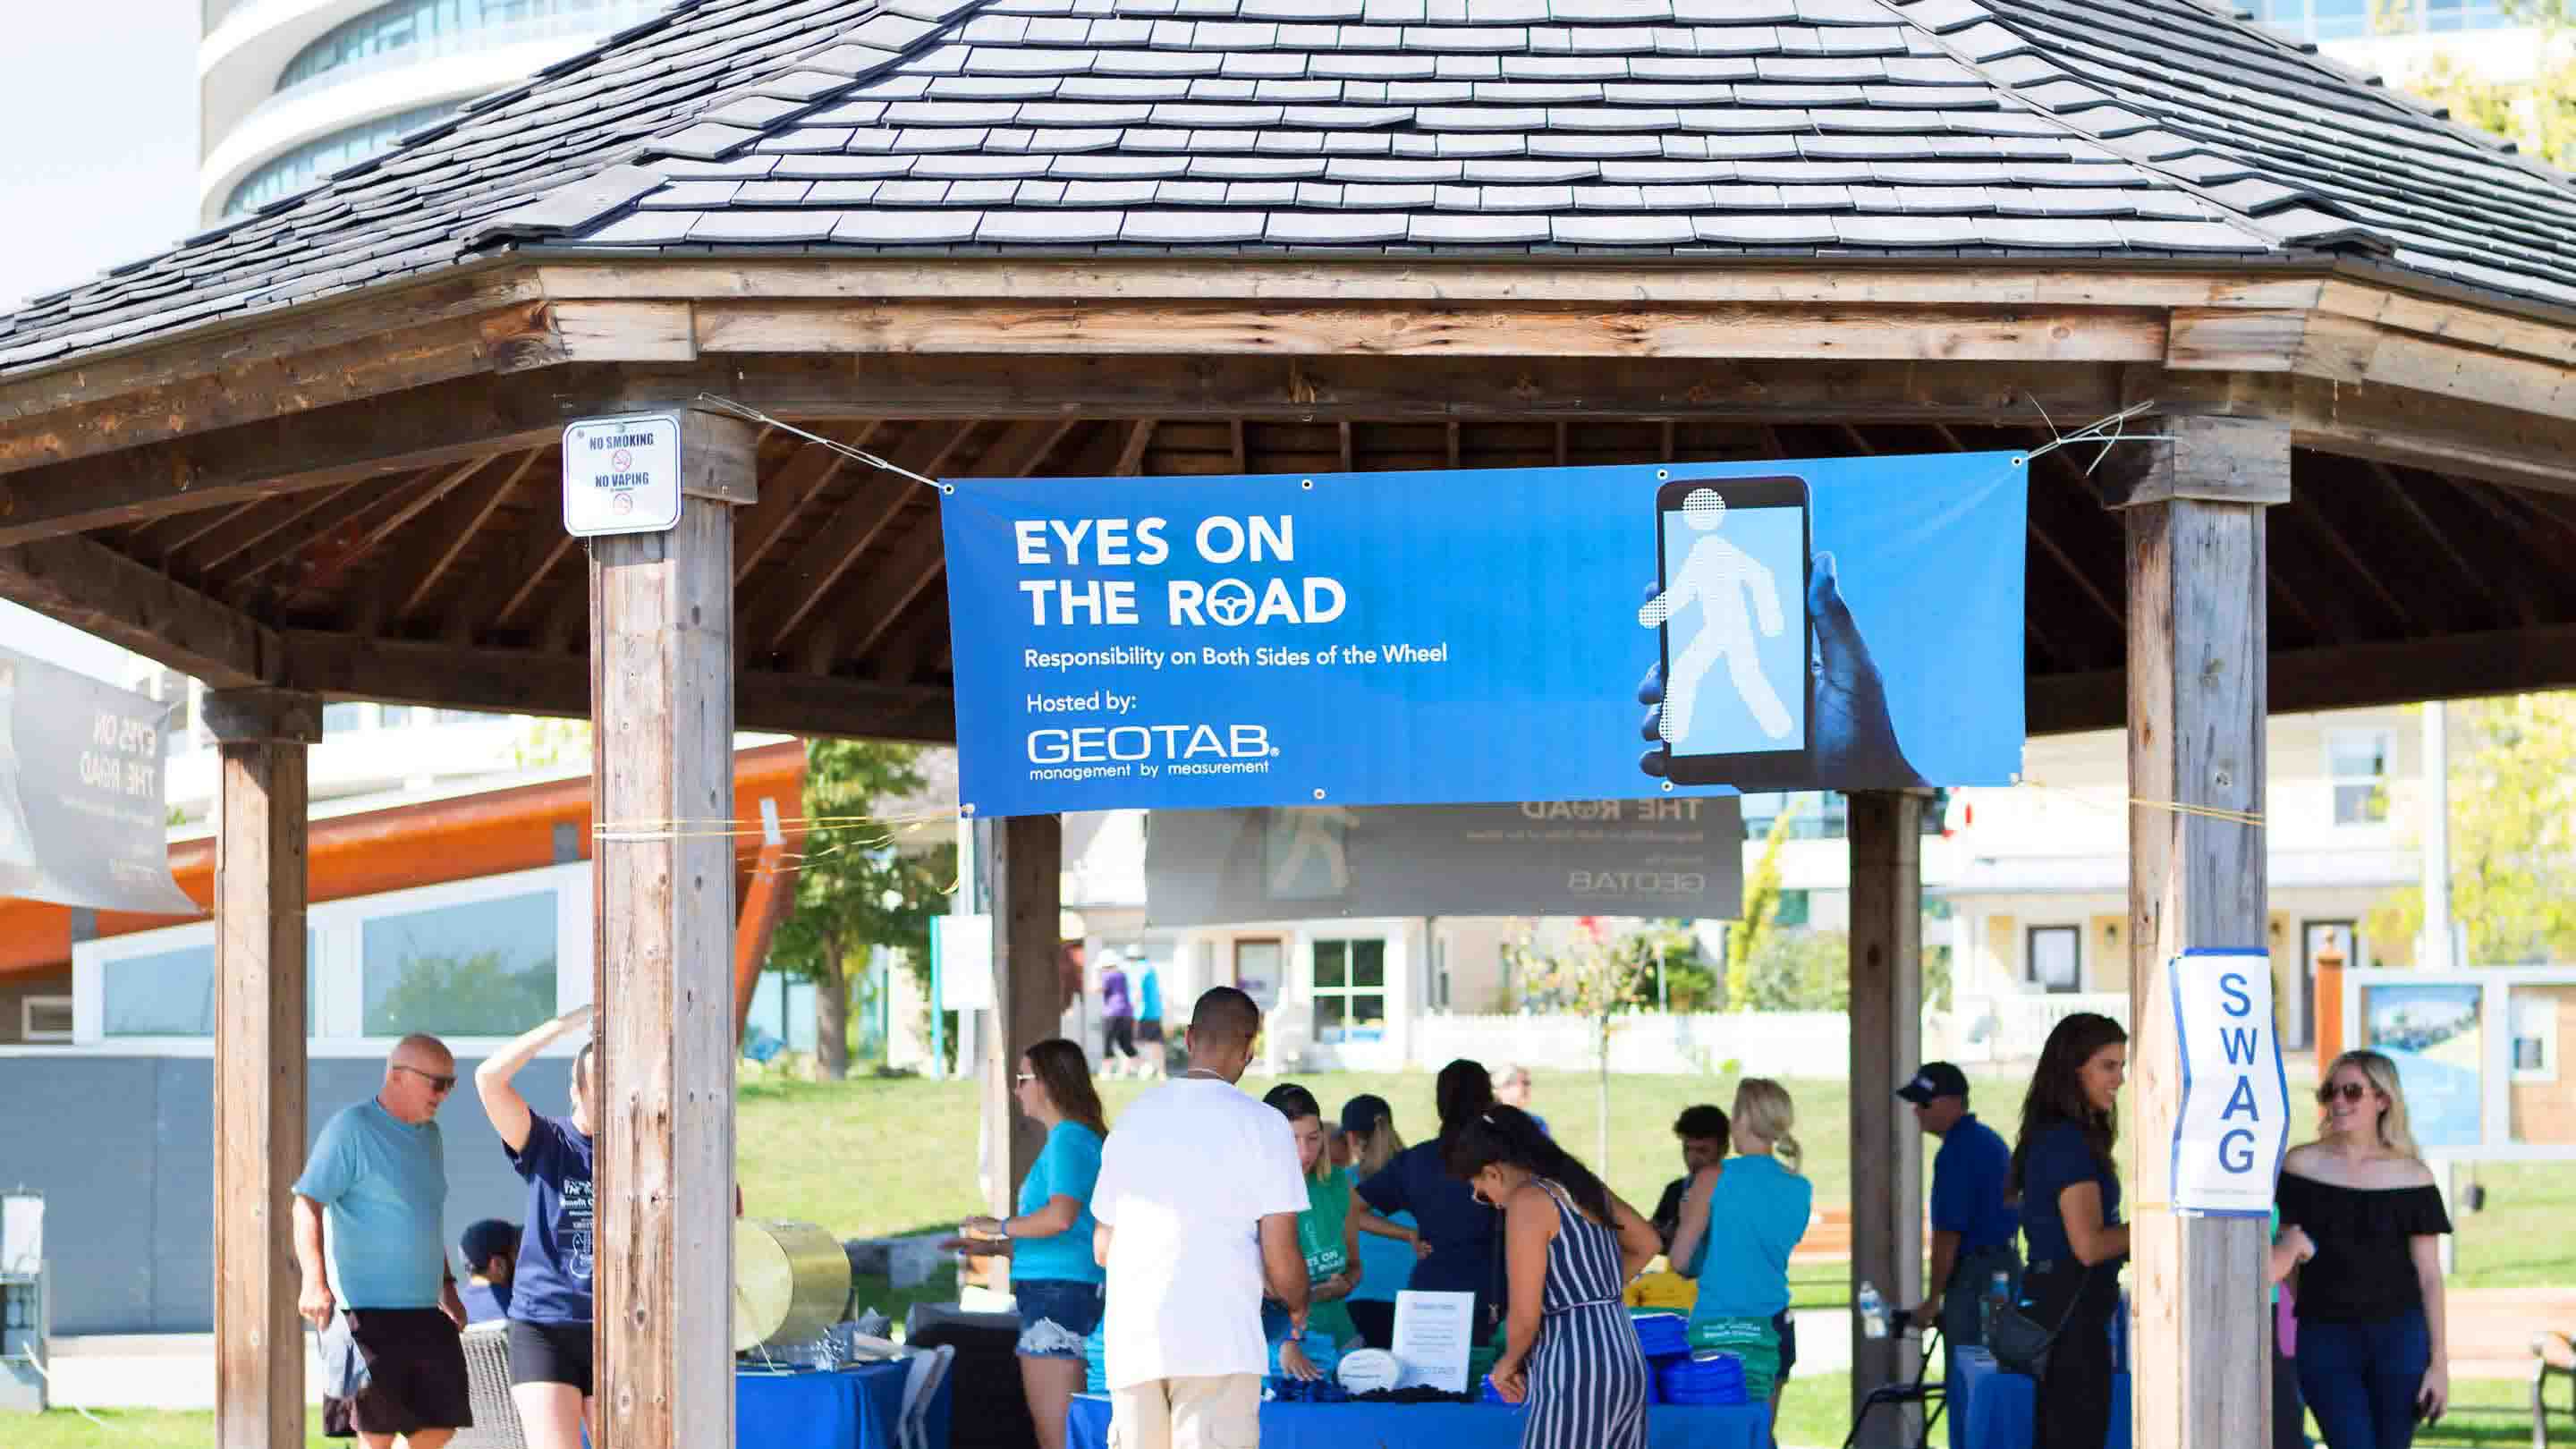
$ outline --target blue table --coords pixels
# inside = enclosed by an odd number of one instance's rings
[[[784,1374],[737,1373],[737,1443],[744,1449],[898,1449],[897,1434],[910,1365],[900,1360],[837,1371]],[[948,1442],[952,1377],[943,1380],[928,1411],[927,1426],[931,1445],[944,1447]]]
[[[1479,1404],[1345,1404],[1329,1405],[1264,1403],[1260,1412],[1261,1449],[1350,1449],[1357,1444],[1379,1449],[1517,1449],[1522,1433],[1523,1415],[1513,1408]],[[1649,1410],[1649,1449],[1765,1449],[1768,1443],[1768,1414],[1766,1406],[1720,1407],[1657,1405]],[[1087,1395],[1074,1398],[1068,1420],[1068,1449],[1107,1449],[1111,1411],[1107,1397]]]
[[[2031,1377],[2002,1371],[1987,1349],[1971,1347],[1954,1352],[1946,1394],[1951,1449],[2029,1449],[2033,1442],[2036,1383]],[[2131,1433],[2130,1378],[2126,1372],[2113,1373],[2110,1423],[2105,1441],[2106,1449],[2129,1449]]]

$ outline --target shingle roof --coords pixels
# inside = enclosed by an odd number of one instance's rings
[[[2445,281],[2551,305],[2576,304],[2576,184],[2249,24],[2181,0],[686,0],[324,183],[0,320],[0,367],[21,366],[203,320],[310,300],[503,248],[1315,251],[1354,254],[1593,250],[1629,255],[2265,256],[2361,252]]]

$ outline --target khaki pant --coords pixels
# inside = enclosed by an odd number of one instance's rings
[[[1109,1449],[1257,1449],[1259,1438],[1258,1416],[1262,1379],[1255,1374],[1156,1379],[1113,1392]]]

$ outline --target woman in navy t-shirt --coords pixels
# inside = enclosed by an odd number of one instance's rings
[[[1409,1286],[1414,1290],[1474,1293],[1474,1339],[1483,1344],[1498,1325],[1503,1301],[1498,1212],[1477,1199],[1469,1185],[1449,1174],[1443,1154],[1459,1130],[1496,1106],[1490,1075],[1480,1063],[1464,1059],[1451,1062],[1438,1075],[1434,1094],[1442,1129],[1439,1138],[1407,1148],[1360,1185],[1357,1224],[1364,1231],[1411,1242],[1419,1256]],[[1400,1213],[1411,1213],[1417,1224],[1409,1229],[1392,1221]]]
[[[2110,1154],[2116,1135],[2116,1098],[2125,1076],[2127,1034],[2118,1023],[2096,1013],[2077,1013],[2060,1020],[2045,1044],[2023,1106],[2019,1137],[2012,1157],[2008,1191],[2018,1196],[2027,1258],[2020,1310],[2045,1328],[2059,1329],[2036,1393],[2034,1449],[2100,1449],[2108,1430],[2113,1379],[2108,1322],[2118,1302],[2118,1272],[2129,1251],[2129,1230],[2119,1219],[2120,1183]]]
[[[519,1037],[477,1068],[475,1087],[514,1167],[528,1184],[528,1204],[515,1270],[508,1328],[513,1399],[531,1449],[580,1449],[593,1393],[593,1263],[595,1228],[592,1090],[593,1044],[585,1043],[574,1060],[569,1118],[552,1118],[534,1112],[512,1084],[514,1076],[546,1047],[589,1024],[590,1006],[577,1007]]]

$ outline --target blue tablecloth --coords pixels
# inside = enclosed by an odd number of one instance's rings
[[[910,1365],[899,1360],[833,1372],[737,1375],[737,1442],[741,1449],[898,1449],[897,1432]],[[930,1407],[927,1424],[931,1445],[947,1445],[953,1377],[943,1380]]]
[[[1951,1449],[2029,1449],[2033,1442],[2036,1383],[2027,1376],[2003,1372],[1984,1348],[1962,1348],[1954,1354],[1946,1395]],[[2127,1372],[2115,1372],[2112,1381],[2112,1407],[2105,1449],[2129,1449],[2131,1433],[2130,1380]]]
[[[1265,1403],[1260,1413],[1261,1449],[1349,1449],[1358,1444],[1377,1449],[1517,1449],[1522,1436],[1522,1414],[1508,1407],[1460,1403],[1324,1405]],[[1764,1449],[1768,1442],[1768,1414],[1766,1406],[1718,1407],[1659,1405],[1649,1409],[1649,1449]],[[1074,1398],[1068,1422],[1068,1449],[1107,1449],[1111,1405],[1106,1397],[1085,1395]]]

